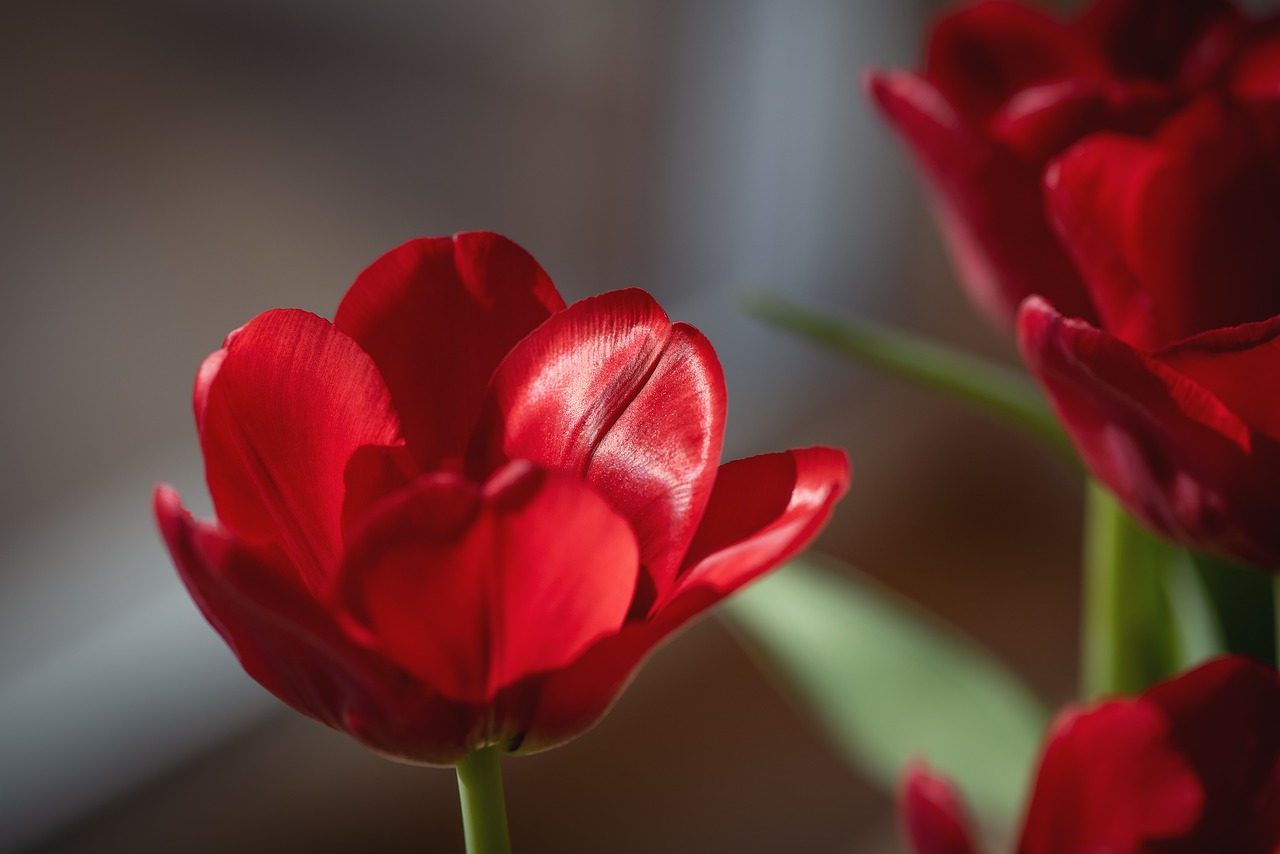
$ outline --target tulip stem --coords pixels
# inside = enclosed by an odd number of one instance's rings
[[[1135,694],[1178,671],[1179,643],[1167,586],[1168,571],[1180,554],[1177,548],[1141,528],[1106,489],[1090,479],[1087,486],[1086,501],[1081,667],[1082,693],[1086,701],[1113,695]]]
[[[467,854],[511,854],[501,774],[500,751],[495,745],[470,752],[456,767]]]
[[[1275,582],[1269,573],[1255,567],[1199,554],[1192,556],[1192,563],[1198,573],[1205,600],[1214,616],[1219,631],[1223,651],[1243,654],[1273,665],[1277,663],[1277,639]]]
[[[920,338],[859,318],[833,318],[830,313],[810,310],[769,294],[756,294],[747,299],[747,311],[759,318],[889,373],[943,393],[988,412],[1029,432],[1063,455],[1074,464],[1077,460],[1074,450],[1036,386],[1025,377],[1004,367]]]

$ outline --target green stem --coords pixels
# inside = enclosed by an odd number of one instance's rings
[[[989,362],[916,337],[860,319],[846,318],[835,319],[828,313],[819,313],[770,295],[759,294],[747,299],[747,310],[757,317],[890,373],[939,391],[984,410],[1030,432],[1074,462],[1076,458],[1073,448],[1034,384],[1020,374]]]
[[[495,746],[472,751],[456,766],[467,854],[510,854],[511,849],[509,840],[501,775],[500,750]]]
[[[1244,654],[1265,662],[1276,664],[1278,631],[1276,623],[1276,583],[1271,574],[1254,567],[1198,554],[1191,556],[1206,597],[1217,619],[1225,651]]]
[[[1111,695],[1136,693],[1178,670],[1178,642],[1165,581],[1168,569],[1177,555],[1177,549],[1140,528],[1105,489],[1090,480],[1086,495],[1084,594],[1082,628],[1082,695],[1089,700]]]

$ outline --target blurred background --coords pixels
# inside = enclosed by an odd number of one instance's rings
[[[199,516],[210,512],[188,400],[196,367],[229,331],[271,306],[300,306],[329,316],[357,272],[385,250],[411,237],[483,228],[508,234],[539,258],[568,299],[638,285],[709,335],[725,365],[731,395],[726,457],[824,442],[850,449],[855,485],[820,544],[975,635],[1055,703],[1074,685],[1079,490],[1070,473],[1037,447],[973,414],[774,332],[743,314],[742,295],[759,288],[837,311],[863,313],[1011,362],[1012,348],[975,316],[957,289],[908,161],[860,93],[860,75],[871,65],[915,66],[932,2],[805,0],[539,0],[525,3],[314,0],[60,0],[0,4],[0,401],[0,850],[53,852],[461,851],[454,774],[393,764],[283,707],[246,676],[185,595],[153,529],[150,488],[171,481]],[[783,699],[713,617],[662,648],[599,728],[563,749],[506,764],[513,843],[526,852],[897,851],[891,804],[837,759],[814,727]]]

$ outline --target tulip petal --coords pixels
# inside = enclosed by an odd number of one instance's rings
[[[449,238],[428,238],[410,241],[383,256],[360,275],[338,308],[334,323],[369,353],[385,380],[402,421],[405,439],[421,468],[429,470],[460,461],[478,415],[490,374],[513,345],[564,304],[547,274],[529,254],[503,236],[476,231]]]
[[[632,523],[651,590],[640,592],[650,601],[670,586],[706,505],[719,461],[725,412],[725,389],[721,367],[711,346],[697,330],[684,324],[671,324],[662,309],[642,290],[623,290],[580,301],[546,322],[517,345],[496,371],[477,438],[473,467],[488,470],[508,459],[526,459],[541,467],[569,472],[587,481]]]
[[[1249,99],[1272,103],[1280,94],[1280,30],[1273,21],[1269,31],[1261,37],[1253,40],[1236,56],[1231,68],[1229,88],[1233,96],[1242,99]]]
[[[341,730],[348,714],[363,703],[381,707],[387,700],[396,674],[378,656],[366,656],[348,639],[299,581],[275,569],[265,556],[246,547],[231,534],[213,524],[194,520],[172,488],[160,485],[154,493],[154,510],[159,526],[182,579],[201,612],[230,647],[249,675],[294,709]]]
[[[273,310],[259,316],[229,338],[223,352],[205,361],[197,387],[197,416],[205,459],[207,481],[220,521],[245,541],[279,542],[296,570],[315,591],[321,588],[340,556],[344,468],[355,449],[365,444],[391,444],[400,431],[387,389],[369,357],[349,338],[320,317],[298,310]]]
[[[1048,736],[1019,848],[1020,854],[1076,854],[1087,851],[1145,851],[1144,843],[1175,837],[1191,829],[1199,817],[1205,794],[1196,776],[1169,742],[1169,720],[1154,707],[1137,699],[1108,702],[1085,712],[1070,709],[1059,715]]]
[[[411,485],[421,474],[406,445],[394,445],[364,445],[355,450],[348,461],[344,474],[345,491],[342,510],[342,529],[345,543],[366,524],[368,514],[375,512],[378,504]]]
[[[522,753],[551,748],[585,731],[603,716],[628,683],[645,657],[672,632],[746,583],[799,551],[825,523],[835,502],[847,488],[850,468],[843,452],[827,448],[812,448],[733,461],[720,468],[715,489],[690,555],[704,554],[695,565],[685,567],[663,603],[654,606],[649,619],[630,622],[618,634],[601,639],[568,668],[549,675],[531,717]],[[708,549],[723,549],[706,555]]]
[[[1108,486],[1134,515],[1181,544],[1267,566],[1280,564],[1280,534],[1274,522],[1279,510],[1271,475],[1280,463],[1276,443],[1253,430],[1209,390],[1161,362],[1084,323],[1064,319],[1044,301],[1032,297],[1024,306],[1019,323],[1020,346],[1029,368],[1043,386],[1093,474]]]
[[[327,725],[349,733],[371,749],[402,760],[445,765],[458,761],[484,721],[482,710],[458,705],[425,691],[379,653],[369,651],[351,639],[300,583],[270,566],[267,561],[218,526],[192,519],[171,487],[157,487],[154,500],[156,518],[180,576],[202,614],[225,641],[250,676],[292,708]]]
[[[1187,760],[1202,782],[1207,799],[1195,832],[1184,838],[1170,854],[1210,851],[1273,852],[1280,849],[1280,815],[1273,807],[1280,804],[1280,676],[1273,668],[1238,656],[1218,659],[1148,691],[1142,699],[1160,709],[1172,724],[1169,740]]]
[[[385,505],[354,538],[339,580],[339,595],[389,656],[436,691],[465,703],[487,703],[526,677],[568,666],[598,638],[615,633],[625,620],[638,573],[637,548],[629,525],[597,494],[574,477],[518,462],[499,472],[482,490],[459,475],[445,472],[428,475]]]
[[[1156,311],[1153,294],[1146,293],[1126,256],[1125,227],[1137,213],[1141,188],[1157,164],[1146,141],[1100,133],[1082,143],[1048,167],[1044,177],[1046,206],[1052,224],[1080,267],[1093,302],[1107,328],[1122,339],[1139,346],[1168,340],[1167,325]]]
[[[989,0],[967,6],[941,19],[932,32],[927,52],[926,77],[937,85],[961,112],[973,118],[984,119],[995,111],[1014,93],[1028,86],[1069,77],[1103,77],[1107,69],[1092,44],[1075,37],[1070,28],[1042,12],[1025,5],[1007,0]]]
[[[1170,368],[1191,379],[1211,392],[1254,430],[1280,443],[1280,396],[1259,393],[1258,378],[1274,376],[1280,371],[1280,316],[1264,321],[1202,333],[1156,353],[1155,357]]]
[[[1083,14],[1077,26],[1089,40],[1099,44],[1118,76],[1143,77],[1165,80],[1174,80],[1185,75],[1190,60],[1201,59],[1200,42],[1218,27],[1236,23],[1240,15],[1229,0],[1178,0],[1172,3],[1167,0],[1094,0]],[[1196,78],[1207,77],[1208,69],[1198,66]]]
[[[907,768],[899,800],[900,821],[914,854],[973,854],[974,848],[971,842],[968,822],[958,796],[950,782],[942,777],[931,774],[922,763],[914,762]]]
[[[1094,314],[1078,274],[1044,218],[1041,182],[1042,160],[1026,160],[1016,152],[1040,151],[1048,143],[1031,138],[1034,128],[1002,126],[1015,148],[1004,149],[956,111],[934,84],[913,74],[899,72],[869,76],[868,89],[881,111],[910,146],[921,171],[930,179],[930,188],[952,259],[973,301],[998,326],[1010,327],[1019,302],[1032,293],[1043,295],[1072,315],[1091,319]],[[1065,133],[1062,123],[1068,120],[1093,120],[1096,110],[1073,111],[1065,109],[1037,130],[1059,137]],[[1074,97],[1070,88],[1046,90],[1059,98]],[[1035,109],[1047,110],[1042,102]],[[1091,124],[1080,132],[1094,130]]]
[[[1110,330],[1137,346],[1154,349],[1207,329],[1232,326],[1280,314],[1280,250],[1271,236],[1280,232],[1280,175],[1259,148],[1255,128],[1240,111],[1229,113],[1218,101],[1205,97],[1168,122],[1153,142],[1099,133],[1070,150],[1046,175],[1047,206],[1058,233],[1080,267],[1092,297]],[[1222,282],[1227,286],[1206,288],[1204,282]]]
[[[1151,134],[1167,116],[1176,102],[1173,94],[1161,87],[1145,81],[1123,82],[1103,82],[1082,78],[1068,78],[1026,87],[1010,97],[990,121],[988,131],[992,138],[1024,160],[1044,164],[1087,134],[1106,129],[1141,135]]]
[[[707,607],[706,594],[717,601],[798,552],[825,524],[837,500],[847,491],[850,478],[849,460],[841,450],[817,447],[752,457],[728,463],[720,468],[707,510],[676,584],[654,608],[655,619],[677,624]]]

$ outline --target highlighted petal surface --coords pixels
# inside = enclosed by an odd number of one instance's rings
[[[714,480],[722,442],[725,396],[723,374],[712,347],[698,331],[684,324],[672,324],[654,300],[642,291],[628,289],[581,301],[550,319],[517,345],[495,373],[472,464],[486,471],[507,459],[524,459],[583,478],[631,522],[640,546],[641,560],[653,589],[650,598],[668,588],[705,508]]]

